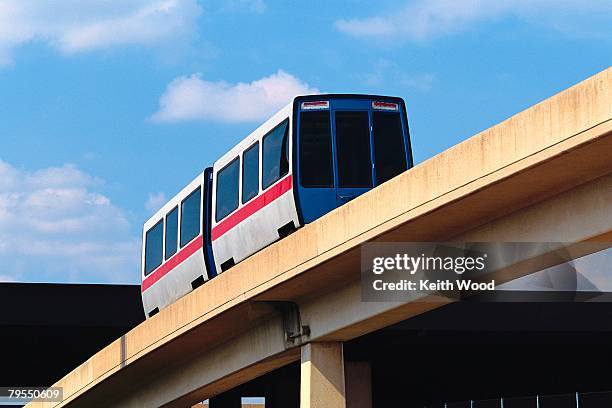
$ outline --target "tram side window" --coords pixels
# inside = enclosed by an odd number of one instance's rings
[[[257,195],[259,191],[259,142],[256,142],[253,146],[249,147],[243,154],[242,169],[242,203],[245,203]]]
[[[166,239],[165,252],[165,259],[168,259],[177,252],[178,236],[178,207],[174,207],[166,216],[165,235]]]
[[[266,135],[263,139],[263,147],[262,186],[264,189],[268,187],[278,180],[283,176],[288,173],[289,168],[288,151],[288,119],[287,119]]]
[[[189,196],[182,201],[181,206],[181,229],[180,246],[183,247],[200,233],[201,217],[200,205],[201,203],[201,188],[199,187],[192,192]]]
[[[336,125],[336,133],[338,176],[339,187],[351,188],[372,187],[372,182],[370,148],[370,137],[368,112],[359,112],[342,111],[335,113]]]
[[[218,172],[217,177],[216,204],[215,217],[217,222],[224,218],[238,207],[239,193],[239,160],[236,158],[221,170]]]
[[[147,231],[145,238],[145,276],[150,274],[154,270],[161,265],[163,253],[163,219],[162,219]]]
[[[302,112],[300,115],[300,140],[299,144],[300,150],[300,181],[302,186],[307,187],[333,187],[332,147],[331,138],[330,115],[328,111],[317,111],[313,112]]]
[[[399,113],[373,112],[373,131],[375,160],[376,182],[377,185],[381,184],[399,174],[407,169],[405,144],[402,129],[401,119]]]

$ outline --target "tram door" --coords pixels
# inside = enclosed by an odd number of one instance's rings
[[[335,188],[336,192],[336,201],[338,206],[342,205],[372,188],[373,184],[373,167],[372,162],[369,112],[356,110],[346,111],[333,111],[333,123],[335,147],[335,165],[337,172],[337,176]]]
[[[392,111],[375,110],[372,106],[378,103],[367,99],[340,99],[328,101],[311,103],[321,105],[322,109],[306,110],[302,107],[298,119],[299,180],[296,182],[303,219],[307,223],[344,204],[406,170],[409,158],[407,136],[398,103],[377,102],[394,107]]]
[[[406,170],[409,156],[406,148],[407,144],[403,129],[401,116],[399,111],[381,111],[369,109],[370,110],[332,110],[335,148],[336,187],[337,206],[342,205],[372,188],[381,184]]]

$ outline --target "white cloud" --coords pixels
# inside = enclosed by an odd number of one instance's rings
[[[42,41],[67,54],[120,45],[140,45],[151,46],[189,34],[194,30],[196,19],[202,11],[196,0],[64,0],[60,1],[44,0],[3,0],[0,4],[0,65],[12,63],[12,50],[23,44],[34,41]]]
[[[386,83],[392,83],[408,89],[413,89],[422,92],[426,92],[430,90],[437,81],[435,75],[428,73],[406,73],[398,64],[391,60],[382,58],[371,62],[371,72],[363,74],[355,74],[355,78],[360,82],[370,88],[374,89],[378,88]]]
[[[168,201],[165,194],[162,192],[158,192],[156,193],[149,193],[148,198],[145,204],[145,207],[149,212],[154,213],[158,210]]]
[[[127,217],[121,209],[114,205],[108,197],[94,190],[103,183],[72,165],[48,168],[35,171],[25,171],[0,160],[0,255],[0,274],[4,280],[11,279],[68,282],[72,281],[89,282],[137,282],[139,274],[139,240],[132,235]]]
[[[157,122],[174,122],[192,120],[214,120],[228,122],[262,121],[289,102],[296,95],[320,93],[318,89],[312,88],[306,83],[281,70],[274,74],[254,81],[250,83],[241,83],[231,84],[223,81],[213,82],[202,79],[200,74],[179,77],[172,81],[167,87],[159,102],[159,110],[151,118]]]
[[[407,86],[405,87],[416,89],[423,92],[429,91],[433,86],[436,83],[437,79],[433,74],[426,73],[424,74],[416,74],[402,77],[400,81],[401,84]]]
[[[361,38],[370,38],[389,39],[393,37],[419,42],[473,28],[476,24],[508,17],[513,17],[534,24],[549,26],[555,29],[578,35],[593,35],[593,23],[595,18],[602,18],[609,23],[612,4],[609,0],[594,0],[586,2],[577,0],[506,0],[502,1],[486,0],[417,0],[404,3],[403,7],[382,15],[358,19],[340,19],[335,22],[336,29],[349,35]],[[604,30],[609,31],[609,26],[605,26]]]
[[[264,0],[225,0],[224,5],[225,9],[229,11],[242,11],[253,12],[261,14],[265,11],[266,7]]]
[[[16,278],[14,276],[10,275],[0,275],[0,282],[15,282],[16,280]]]

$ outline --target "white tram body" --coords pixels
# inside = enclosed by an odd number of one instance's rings
[[[199,189],[204,192],[204,173],[201,173],[181,191],[171,199],[144,224],[143,235],[142,266],[145,265],[146,250],[144,246],[147,241],[146,237],[147,231],[154,231],[154,226],[162,226],[162,257],[161,262],[157,268],[146,275],[143,267],[142,272],[142,298],[145,311],[159,310],[193,290],[192,282],[202,276],[205,281],[211,278],[204,261],[204,252],[202,236],[202,222],[197,223],[197,228],[192,228],[189,235],[185,235],[186,224],[183,220],[184,215],[181,208],[188,197]],[[170,239],[169,218],[175,217],[176,213],[176,231],[172,231],[176,239]],[[200,194],[199,206],[202,206],[204,194]],[[173,249],[169,247],[171,241],[174,245]],[[181,243],[181,236],[185,238]]]
[[[258,183],[256,195],[252,197],[246,197],[242,188],[238,192],[238,207],[222,220],[216,206],[211,207],[213,212],[211,230],[211,237],[216,269],[221,272],[280,238],[279,230],[288,225],[294,229],[300,226],[292,186],[291,147],[292,103],[277,113],[226,154],[214,163],[213,170],[214,184],[212,202],[217,203],[219,180],[218,175],[230,165],[244,160],[243,154],[250,148],[257,150],[258,163],[263,163],[262,155],[264,143],[270,143],[266,137],[274,137],[269,133],[279,126],[285,127],[288,156],[288,168],[284,171],[278,171],[267,186]],[[258,166],[258,180],[263,180],[263,166]],[[244,171],[238,171],[239,185],[243,185]]]

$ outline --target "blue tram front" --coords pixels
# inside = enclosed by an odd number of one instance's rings
[[[309,223],[335,208],[344,204],[359,195],[381,184],[411,167],[412,161],[406,111],[403,100],[399,98],[358,95],[317,95],[296,98],[293,105],[294,117],[294,145],[296,161],[294,176],[299,212],[303,223]]]

